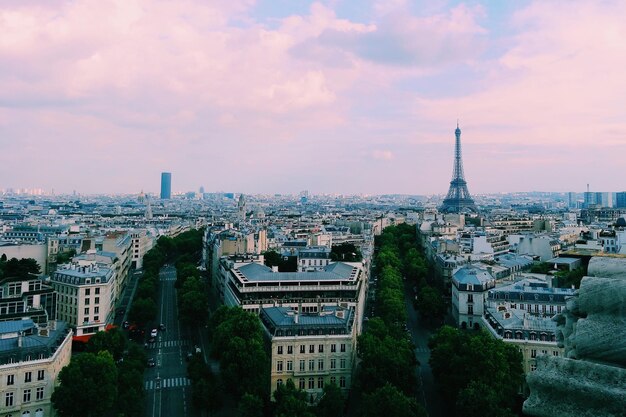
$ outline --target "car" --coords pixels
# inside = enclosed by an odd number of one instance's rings
[[[161,323],[159,326],[159,330],[161,331],[165,331],[166,329],[166,328],[165,324]]]
[[[123,329],[128,329],[130,325],[128,321],[124,321],[123,324]]]
[[[156,360],[155,362],[154,358],[149,358],[147,361],[147,365],[148,367],[152,367],[156,366]]]
[[[154,330],[153,328],[150,334],[151,337],[157,337],[158,333],[158,331],[155,327]]]

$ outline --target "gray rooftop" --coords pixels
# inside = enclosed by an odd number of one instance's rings
[[[247,281],[324,281],[349,280],[353,276],[353,272],[359,268],[348,264],[340,262],[328,264],[322,271],[310,272],[272,272],[272,269],[266,266],[254,263],[250,263],[237,268],[244,276]],[[353,277],[356,278],[356,272]]]
[[[457,270],[453,275],[453,279],[462,284],[483,285],[490,281],[494,281],[494,278],[488,271],[474,267],[470,266],[466,266]]]

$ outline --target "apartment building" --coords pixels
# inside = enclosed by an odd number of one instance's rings
[[[479,268],[473,265],[467,265],[454,272],[452,279],[452,313],[457,325],[463,328],[472,327],[478,327],[484,312],[484,304],[489,290],[495,287],[496,280],[488,270]]]
[[[44,328],[39,326],[30,319],[0,321],[0,417],[48,417],[54,415],[51,399],[57,377],[61,369],[69,363],[71,354],[72,331],[65,323],[52,321]]]
[[[261,308],[279,306],[283,307],[298,308],[300,313],[317,313],[324,306],[341,304],[355,309],[357,333],[360,333],[360,322],[363,316],[367,278],[365,270],[361,263],[349,263],[339,262],[331,263],[317,272],[278,272],[277,268],[270,268],[257,261],[251,261],[238,263],[223,257],[220,261],[219,286],[224,290],[223,301],[226,306],[240,306],[244,309],[259,313]]]
[[[49,282],[45,282],[40,276],[32,275],[26,278],[6,277],[0,280],[0,321],[10,321],[25,318],[29,318],[39,325],[45,325],[50,320],[56,320],[56,294]]]
[[[514,345],[519,349],[523,357],[523,367],[526,374],[536,369],[536,359],[538,355],[547,355],[560,356],[564,355],[564,349],[558,346],[556,340],[557,323],[549,317],[536,316],[517,310],[510,310],[502,306],[497,308],[487,307],[481,324],[486,328],[493,337]]]
[[[99,331],[105,330],[107,324],[112,323],[115,301],[117,296],[115,283],[116,277],[115,270],[93,261],[89,263],[83,262],[79,264],[78,262],[62,265],[57,269],[51,278],[51,284],[58,294],[58,318],[68,323],[75,331],[75,337],[88,336],[79,340],[85,340],[91,335]]]
[[[566,298],[574,295],[575,290],[568,288],[556,288],[552,287],[545,281],[534,278],[525,278],[517,282],[489,290],[487,294],[486,303],[488,307],[498,310],[515,311],[520,314],[526,313],[530,315],[544,317],[551,317],[561,312],[565,307]]]
[[[330,263],[330,258],[331,248],[324,246],[319,246],[315,247],[308,247],[305,249],[299,251],[297,260],[298,272],[312,272],[321,270]]]
[[[137,269],[141,269],[143,265],[143,258],[146,253],[154,246],[155,240],[145,229],[137,229],[130,232],[131,240],[131,267]]]
[[[352,382],[352,372],[356,357],[356,333],[354,309],[337,306],[324,306],[316,313],[306,313],[287,307],[270,307],[260,309],[260,317],[271,344],[271,393],[291,378],[296,387],[306,392],[311,403],[317,402],[322,396],[324,385],[334,383],[344,391],[348,391]]]

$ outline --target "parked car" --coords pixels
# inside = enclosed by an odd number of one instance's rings
[[[124,321],[123,324],[123,329],[128,329],[130,325],[128,321]]]
[[[150,332],[151,337],[157,337],[158,333],[158,331],[155,327],[153,330],[152,328],[151,334]]]
[[[161,331],[165,331],[166,329],[166,328],[165,324],[161,323],[159,326],[159,330]]]
[[[152,367],[156,366],[156,362],[154,358],[149,358],[147,361],[147,365],[148,367]]]

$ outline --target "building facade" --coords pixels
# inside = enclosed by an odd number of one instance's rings
[[[455,271],[452,277],[452,310],[453,316],[458,326],[462,328],[470,328],[480,326],[481,319],[484,312],[484,306],[486,299],[488,290],[495,287],[496,279],[486,270],[480,269],[472,265],[468,265]]]
[[[266,333],[271,342],[271,393],[291,379],[296,387],[306,392],[311,403],[317,402],[322,397],[324,384],[336,384],[344,393],[350,389],[352,381],[352,371],[356,356],[356,334],[354,309],[335,306],[324,306],[319,312],[304,314],[293,309],[285,307],[262,308],[260,314]]]
[[[171,199],[171,173],[167,172],[162,172],[161,175],[161,187],[160,198],[163,199]]]
[[[64,323],[51,321],[47,327],[43,328],[38,327],[31,319],[17,320],[0,322],[0,417],[49,417],[54,415],[51,399],[57,377],[61,369],[69,363],[71,354],[72,331]]]

